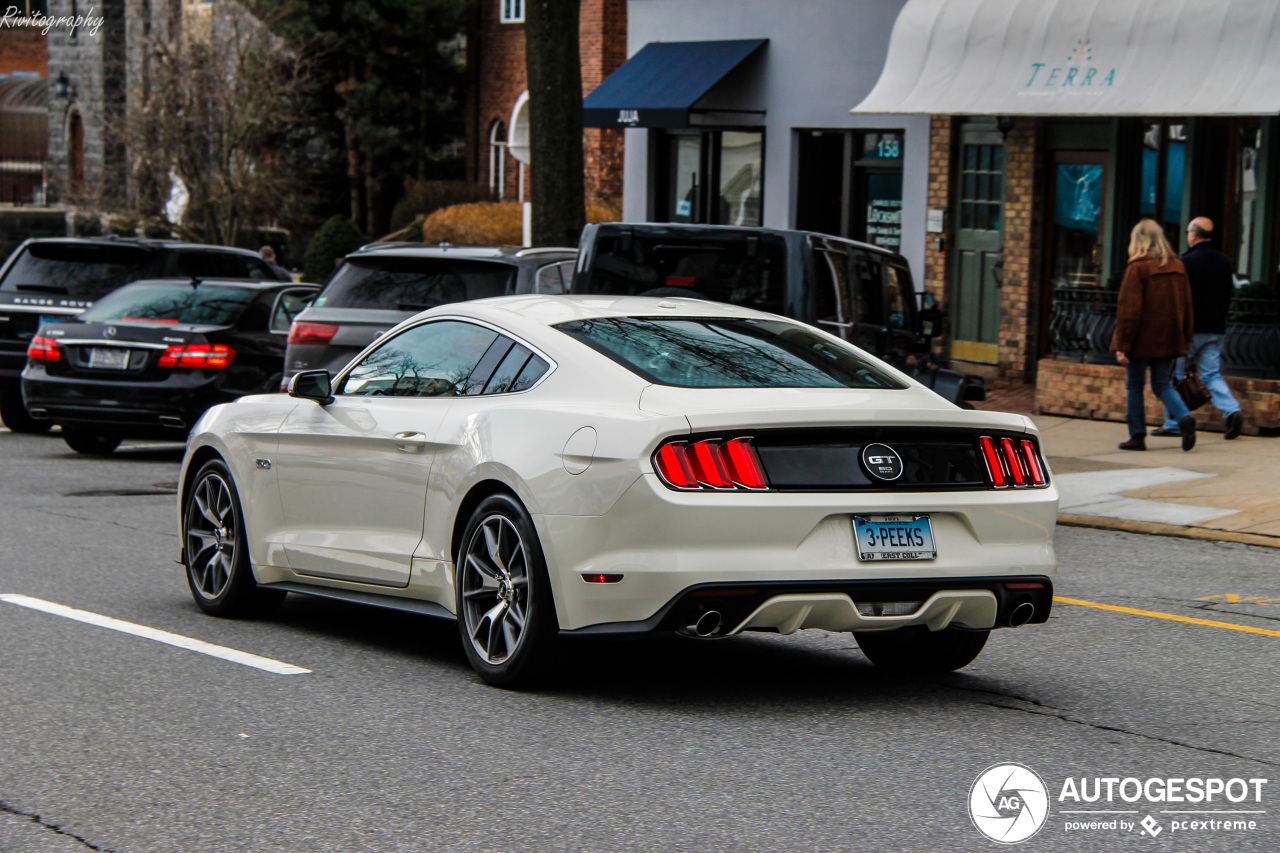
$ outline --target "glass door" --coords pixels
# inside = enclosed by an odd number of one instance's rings
[[[1087,342],[1098,332],[1091,327],[1105,314],[1102,271],[1107,153],[1059,151],[1054,153],[1049,177],[1048,208],[1046,219],[1045,285],[1047,292],[1042,299],[1040,347],[1042,357],[1050,352],[1069,355],[1083,355],[1091,349]]]

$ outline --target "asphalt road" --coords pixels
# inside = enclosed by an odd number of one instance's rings
[[[0,595],[28,596],[310,669],[285,676],[0,600],[0,851],[136,851],[140,853],[253,851],[959,851],[998,849],[969,819],[969,788],[991,764],[1019,761],[1044,778],[1051,811],[1040,833],[1018,847],[1028,850],[1274,851],[1280,848],[1280,636],[1060,602],[1047,625],[995,632],[979,661],[961,673],[932,679],[896,679],[876,672],[847,636],[817,632],[702,642],[677,638],[576,644],[555,684],[537,693],[514,693],[486,687],[470,672],[452,624],[294,596],[268,621],[226,621],[204,616],[191,601],[178,565],[174,497],[180,449],[130,446],[102,461],[75,456],[56,438],[0,434]],[[1058,595],[1082,601],[1280,632],[1280,551],[1062,527]],[[1260,802],[1193,804],[1060,801],[1066,779],[1262,778]],[[1105,828],[1067,830],[1068,821],[1138,820],[1151,815],[1159,835]],[[1254,830],[1174,829],[1172,820],[1255,820]],[[1173,815],[1198,809],[1262,812],[1245,815]]]

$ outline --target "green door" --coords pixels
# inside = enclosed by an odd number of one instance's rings
[[[1004,151],[1002,135],[996,131],[963,130],[962,134],[954,220],[957,224],[952,299],[952,358],[996,364],[1000,318],[1000,277],[1002,272]]]

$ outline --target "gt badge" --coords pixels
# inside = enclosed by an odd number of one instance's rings
[[[903,473],[903,461],[896,451],[884,444],[869,444],[864,447],[861,454],[863,465],[871,476],[883,481],[892,481],[898,479]]]

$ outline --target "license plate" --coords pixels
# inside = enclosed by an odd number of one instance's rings
[[[853,522],[860,561],[899,560],[925,560],[936,559],[937,553],[929,516],[913,515],[899,515],[854,516]]]
[[[125,349],[106,348],[94,347],[89,350],[89,367],[95,369],[102,369],[123,370],[128,368],[129,350]]]

